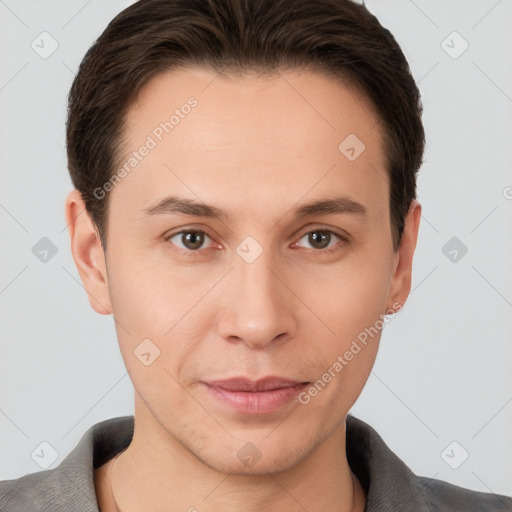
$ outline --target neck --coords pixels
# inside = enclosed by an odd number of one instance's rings
[[[213,512],[218,510],[244,512],[292,510],[313,512],[329,510],[343,512],[363,512],[365,503],[364,491],[348,464],[345,447],[346,431],[344,423],[325,441],[297,465],[285,471],[260,475],[239,475],[222,473],[206,465],[158,424],[147,410],[143,411],[136,408],[134,436],[129,446],[116,462],[111,477],[115,499],[119,511],[164,510],[168,511]]]

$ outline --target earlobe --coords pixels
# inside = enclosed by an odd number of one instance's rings
[[[86,208],[80,192],[74,188],[67,196],[65,206],[65,215],[70,237],[72,254],[90,303],[96,312],[106,315],[112,313],[112,308],[109,291],[105,255],[95,226]]]
[[[390,291],[388,296],[387,313],[400,310],[405,303],[410,292],[412,277],[412,266],[413,258],[416,246],[421,216],[421,205],[417,200],[413,200],[406,218],[400,247],[395,255],[395,261],[394,270],[391,282]]]

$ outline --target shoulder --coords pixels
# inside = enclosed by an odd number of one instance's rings
[[[33,512],[68,512],[72,510],[78,512],[98,512],[98,508],[94,478],[94,469],[99,467],[129,444],[133,435],[134,421],[133,416],[125,416],[105,420],[90,427],[75,447],[57,467],[25,475],[15,479],[0,481],[0,512],[18,512],[22,511]]]
[[[512,498],[495,494],[479,492],[464,488],[439,480],[418,476],[389,448],[377,432],[369,424],[351,415],[347,415],[347,441],[346,448],[349,464],[363,486],[367,496],[367,512],[512,512]]]
[[[430,507],[429,510],[450,511],[479,512],[512,512],[512,498],[498,494],[478,492],[451,484],[444,481],[423,477],[416,477],[419,490],[426,504]]]
[[[5,480],[0,482],[0,510],[7,512],[23,510],[49,510],[59,504],[64,505],[55,494],[52,490],[58,489],[55,479],[55,470],[47,470],[33,473],[11,480]]]
[[[25,475],[16,479],[0,481],[0,511],[5,512],[68,512],[72,510],[78,512],[98,512],[97,501],[90,480],[77,474],[75,479],[72,475],[65,475],[60,466],[53,469],[41,471]]]

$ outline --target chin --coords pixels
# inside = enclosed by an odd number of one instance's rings
[[[300,454],[277,454],[271,453],[261,454],[261,458],[253,461],[241,462],[238,457],[238,453],[236,451],[231,458],[226,459],[225,455],[207,457],[201,456],[200,459],[204,464],[219,472],[239,476],[262,476],[286,471],[292,468],[301,462],[303,458]]]
[[[243,476],[255,476],[271,474],[286,471],[298,465],[313,452],[316,447],[321,443],[321,439],[310,439],[306,436],[302,437],[284,439],[276,435],[274,440],[264,439],[251,441],[248,437],[242,440],[232,441],[222,447],[212,440],[211,449],[199,450],[193,453],[203,464],[221,473]]]

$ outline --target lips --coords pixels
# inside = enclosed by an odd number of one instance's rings
[[[292,387],[302,383],[299,381],[275,377],[268,377],[254,381],[244,378],[236,378],[220,381],[214,381],[207,384],[213,387],[217,387],[229,391],[254,392],[262,392],[291,387]]]
[[[211,396],[224,405],[237,412],[248,414],[264,414],[278,411],[294,399],[309,383],[278,377],[272,376],[253,381],[243,377],[213,381],[204,383]]]

